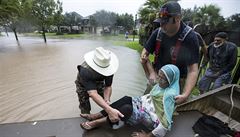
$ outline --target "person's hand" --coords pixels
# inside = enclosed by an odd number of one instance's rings
[[[188,97],[189,96],[183,95],[177,95],[179,96],[175,96],[175,100],[177,104],[180,104],[186,101]]]
[[[140,62],[142,63],[146,63],[148,60],[148,56],[146,52],[142,52],[140,58]]]
[[[153,85],[156,83],[157,78],[156,73],[150,73],[149,76],[149,82],[152,86]]]
[[[146,132],[142,130],[141,132],[134,132],[130,135],[133,137],[150,137],[150,135],[146,133]]]
[[[112,109],[108,114],[109,118],[111,122],[118,122],[120,119],[120,117],[124,117],[124,116],[121,112],[116,109]]]

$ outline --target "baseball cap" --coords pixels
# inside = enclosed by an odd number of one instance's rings
[[[174,1],[170,1],[166,3],[161,7],[160,12],[160,17],[171,16],[181,15],[181,6],[179,5],[180,4]]]
[[[227,33],[223,32],[220,32],[216,34],[215,37],[218,37],[223,39],[227,39],[228,37]]]
[[[181,15],[181,6],[175,1],[169,1],[163,5],[160,9],[159,16],[161,20],[161,23],[167,23],[170,17],[177,16],[177,15]]]

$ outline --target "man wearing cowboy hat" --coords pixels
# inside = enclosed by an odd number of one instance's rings
[[[101,47],[99,47],[92,51],[89,52],[84,55],[84,60],[85,60],[82,64],[77,66],[78,70],[77,80],[75,81],[76,87],[76,91],[78,95],[79,101],[79,107],[81,111],[82,114],[89,113],[90,113],[91,107],[89,100],[89,96],[90,97],[101,107],[108,113],[109,117],[109,118],[112,122],[116,122],[119,120],[119,116],[122,117],[124,116],[117,110],[109,106],[110,102],[110,98],[112,91],[112,86],[111,88],[114,73],[118,70],[119,62],[117,57],[113,52],[106,50]]]

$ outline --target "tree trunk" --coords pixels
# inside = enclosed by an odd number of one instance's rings
[[[70,33],[72,33],[73,29],[72,30],[72,25],[70,25]]]
[[[7,37],[9,37],[8,32],[6,27],[3,28],[5,28],[5,32],[7,35]]]
[[[16,28],[11,29],[13,30],[16,40],[17,42],[18,40],[18,36],[17,35]]]
[[[94,27],[94,32],[96,35],[97,31],[97,27]]]
[[[57,26],[57,30],[58,28],[57,32],[61,32],[60,26]]]
[[[42,28],[42,32],[43,30],[42,34],[44,38],[44,42],[46,43],[47,42],[45,33],[45,29],[43,25]]]

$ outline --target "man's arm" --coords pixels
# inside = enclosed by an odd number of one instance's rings
[[[229,54],[228,57],[228,63],[223,69],[220,73],[221,74],[229,72],[231,72],[234,68],[237,62],[237,58],[238,52],[237,48],[235,45],[232,47],[231,48],[228,54]],[[227,45],[225,46],[229,46],[231,45]]]
[[[187,99],[191,93],[191,92],[195,85],[197,80],[198,74],[198,63],[193,64],[188,66],[188,71],[187,76],[183,90],[183,93],[182,94],[175,97],[177,105],[178,104],[183,103],[183,102],[187,100]]]
[[[110,104],[110,99],[112,92],[112,87],[110,86],[106,87],[104,89],[104,99],[107,104]]]
[[[116,122],[120,120],[119,116],[120,117],[124,117],[124,115],[116,109],[115,109],[108,105],[105,101],[97,92],[97,90],[91,90],[89,91],[88,92],[89,96],[101,107],[108,113],[109,118],[112,122]]]

